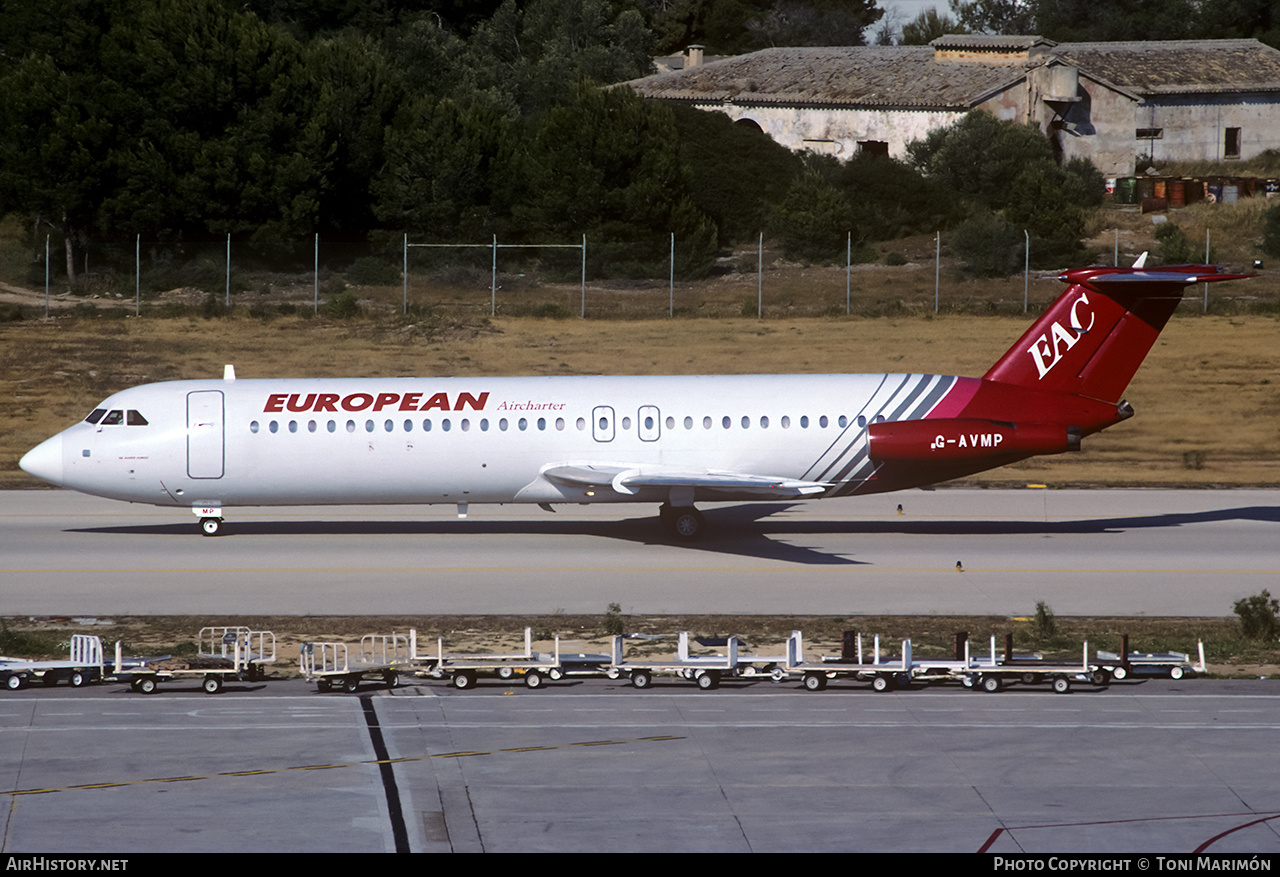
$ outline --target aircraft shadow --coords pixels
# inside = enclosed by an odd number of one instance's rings
[[[1139,529],[1170,528],[1193,524],[1235,520],[1280,523],[1280,507],[1257,506],[1132,517],[1106,517],[1065,521],[1007,520],[913,520],[907,516],[878,520],[823,520],[821,516],[775,517],[791,504],[752,503],[704,510],[707,537],[691,543],[674,543],[654,517],[595,520],[540,518],[520,520],[487,520],[479,517],[463,521],[418,520],[346,521],[229,520],[220,539],[241,536],[328,536],[431,535],[591,536],[612,540],[807,565],[869,565],[851,557],[794,544],[788,540],[810,536],[853,535],[905,535],[938,536],[1113,534]],[[79,528],[68,532],[142,536],[175,536],[189,539],[196,535],[195,521],[183,524]]]

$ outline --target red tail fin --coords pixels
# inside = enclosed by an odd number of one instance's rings
[[[1181,299],[1183,290],[1189,284],[1244,278],[1251,275],[1220,274],[1216,266],[1190,265],[1150,268],[1091,268],[1068,271],[1059,277],[1070,286],[1002,358],[983,376],[987,380],[1031,388],[1070,393],[1112,403],[1119,402],[1125,389]]]

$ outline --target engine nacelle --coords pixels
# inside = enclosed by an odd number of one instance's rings
[[[874,460],[884,462],[935,462],[995,460],[1080,450],[1081,433],[1078,427],[1046,423],[1011,423],[971,418],[948,418],[893,422],[881,422],[868,425],[869,455]]]

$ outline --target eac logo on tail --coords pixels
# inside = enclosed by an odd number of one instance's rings
[[[1043,379],[1063,358],[1093,326],[1096,318],[1089,306],[1088,294],[1082,291],[1079,296],[1070,306],[1069,313],[1070,331],[1057,320],[1053,321],[1049,332],[1040,335],[1027,350],[1037,367],[1039,379]],[[1089,316],[1089,324],[1083,326],[1081,304],[1087,307],[1082,311]]]

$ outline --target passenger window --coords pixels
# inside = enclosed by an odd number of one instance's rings
[[[501,418],[499,421],[499,427],[500,431],[507,431],[508,427],[508,420],[505,418]]]
[[[557,431],[563,431],[565,427],[565,422],[564,418],[557,418],[555,424]]]
[[[422,426],[424,432],[429,432],[432,428],[432,423],[430,419],[424,419]]]
[[[828,425],[828,418],[825,414],[819,418],[819,426],[822,428],[826,428]]]
[[[297,433],[297,422],[291,420],[288,425],[289,433]]]
[[[269,431],[273,434],[277,433],[279,428],[278,423],[274,420],[269,422]]]
[[[256,420],[251,422],[249,426],[251,433],[256,434],[259,430],[259,424]]]
[[[790,424],[790,416],[782,416],[780,423],[781,427],[785,429],[789,428]]]
[[[731,418],[728,416],[724,416],[722,420],[722,428],[729,429],[731,425]]]
[[[447,418],[442,420],[441,429],[444,431],[450,431],[451,427],[451,421]]]
[[[843,428],[848,425],[848,418],[842,414],[838,419],[838,423],[839,427]]]
[[[545,418],[539,418],[537,422],[538,429],[541,431],[545,430],[546,426],[546,422]]]
[[[354,420],[348,420],[346,424],[346,429],[348,433],[354,433],[356,426]]]
[[[743,416],[741,419],[741,424],[742,428],[746,429],[750,427],[750,420],[748,416]]]
[[[84,419],[91,424],[97,424],[106,413],[106,409],[95,409]]]
[[[809,425],[809,419],[807,415],[805,415],[800,417],[800,424],[801,428],[807,429]]]
[[[317,429],[317,425],[316,421],[312,420],[308,422],[308,432],[315,433]]]
[[[384,430],[388,433],[393,431],[394,427],[393,420],[387,419],[384,423]]]
[[[327,429],[329,433],[334,433],[336,429],[336,422],[330,419],[327,423]]]
[[[586,423],[584,418],[578,417],[576,423],[577,429],[581,431],[585,429]]]
[[[367,420],[365,426],[366,432],[371,433],[375,430],[375,423],[371,420]]]
[[[413,428],[413,424],[411,420],[406,419],[404,422],[404,430],[406,433],[411,432]]]
[[[693,428],[693,421],[691,416],[685,416],[683,423],[685,429],[688,430]]]
[[[132,426],[144,426],[149,425],[148,421],[137,410],[128,410],[127,415],[127,425]]]
[[[769,419],[766,415],[759,418],[760,428],[768,428],[769,424]]]

